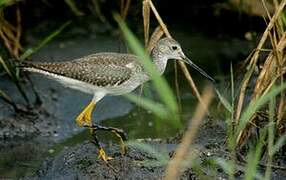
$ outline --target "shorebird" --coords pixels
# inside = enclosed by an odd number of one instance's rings
[[[24,70],[42,74],[61,83],[65,86],[87,93],[94,95],[91,101],[77,117],[75,122],[81,127],[86,127],[90,128],[93,137],[93,141],[98,148],[99,158],[106,162],[113,158],[108,156],[107,156],[97,137],[96,132],[99,130],[110,131],[120,138],[121,154],[125,154],[125,150],[124,141],[126,140],[126,136],[123,130],[112,127],[106,127],[95,124],[92,123],[92,113],[97,102],[107,95],[120,95],[128,93],[132,91],[145,82],[151,79],[142,64],[140,57],[132,54],[128,54],[108,52],[103,52],[90,55],[80,58],[68,61],[60,62],[24,62],[21,66]],[[210,81],[214,82],[216,81],[204,71],[192,62],[183,52],[179,43],[173,39],[167,37],[158,41],[151,53],[151,57],[156,68],[161,75],[164,72],[169,59],[175,59],[183,61],[197,70]]]

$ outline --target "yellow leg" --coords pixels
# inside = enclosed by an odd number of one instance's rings
[[[99,158],[106,162],[113,159],[112,157],[107,156],[103,148],[100,144],[97,136],[96,133],[99,130],[106,131],[110,131],[114,133],[115,133],[115,135],[119,137],[120,141],[121,150],[121,154],[124,155],[126,154],[126,148],[124,144],[124,140],[127,140],[127,137],[123,130],[111,127],[107,127],[93,124],[90,128],[92,133],[93,141],[92,141],[99,149]]]
[[[121,153],[123,156],[126,152],[126,149],[123,141],[127,139],[125,134],[124,131],[121,130],[116,128],[110,127],[106,127],[98,125],[93,125],[92,122],[92,113],[95,107],[95,103],[91,102],[90,102],[78,116],[76,119],[77,124],[81,127],[85,127],[90,128],[93,137],[93,141],[97,147],[99,147],[99,153],[98,157],[107,163],[108,160],[112,160],[113,158],[106,155],[105,151],[104,150],[100,144],[98,140],[96,135],[96,131],[101,130],[114,132],[116,136],[118,136],[120,140],[121,151]]]
[[[92,113],[95,107],[95,103],[91,102],[90,102],[78,116],[76,119],[76,123],[81,127],[86,126],[91,126],[92,124]]]
[[[126,147],[124,143],[124,141],[121,135],[119,134],[114,130],[111,131],[119,138],[120,142],[121,152],[122,155],[125,155],[126,153]]]
[[[101,159],[107,163],[109,159],[110,160],[115,159],[112,157],[107,156],[103,148],[101,148],[100,147],[99,152],[98,158]]]

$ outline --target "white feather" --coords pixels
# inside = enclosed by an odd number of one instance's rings
[[[71,78],[59,75],[42,70],[34,68],[28,67],[24,68],[25,71],[33,72],[42,74],[49,78],[57,81],[67,87],[74,89],[90,94],[94,94],[96,90],[97,91],[104,91],[104,89],[100,88],[88,83]]]

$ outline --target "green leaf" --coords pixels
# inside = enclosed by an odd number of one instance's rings
[[[243,113],[240,119],[238,128],[237,129],[236,134],[236,138],[242,129],[243,130],[253,115],[264,105],[274,97],[278,95],[280,93],[286,89],[286,84],[284,84],[278,87],[273,87],[272,90],[267,93],[259,98],[258,100],[254,101],[251,102]]]
[[[285,134],[279,138],[276,143],[270,151],[271,151],[271,155],[274,155],[284,144],[285,146],[286,138],[286,134]]]
[[[263,147],[264,143],[264,140],[266,135],[266,131],[262,132],[259,138],[258,142],[255,147],[255,148],[250,150],[247,155],[247,163],[245,169],[245,175],[244,179],[247,180],[251,180],[256,178],[254,177],[261,177],[261,176],[257,171],[258,165],[260,160]]]
[[[153,113],[157,116],[162,119],[168,119],[166,120],[172,119],[169,117],[173,115],[171,114],[166,109],[162,104],[158,103],[147,98],[142,97],[134,95],[135,94],[125,94],[127,95],[123,95],[133,102],[147,110],[151,111]],[[174,127],[179,128],[179,129],[182,128],[181,124],[180,124],[175,121],[164,121],[170,124]]]
[[[84,15],[84,13],[78,9],[75,2],[73,1],[75,0],[65,0],[66,3],[70,8],[76,16],[80,16]]]
[[[225,173],[226,173],[231,177],[233,176],[234,172],[234,165],[232,161],[228,161],[222,158],[217,158],[215,159],[216,165],[217,163],[220,167],[221,166]]]
[[[10,95],[9,97],[5,92],[0,89],[0,96],[8,102],[12,102],[11,97],[10,99]]]
[[[166,153],[162,153],[158,151],[153,147],[152,146],[145,143],[140,142],[136,141],[129,141],[125,144],[128,146],[133,147],[140,150],[145,152],[147,153],[158,161],[161,162],[167,163],[169,160],[169,155]]]
[[[215,90],[220,100],[220,101],[229,112],[232,113],[233,112],[233,108],[231,104],[221,95],[219,91],[215,88]]]
[[[22,1],[20,0],[0,0],[0,9],[3,8],[10,6],[16,3]]]
[[[164,103],[168,110],[172,112],[176,117],[178,112],[178,107],[175,96],[174,95],[166,80],[161,76],[152,62],[150,58],[145,52],[143,47],[140,43],[139,41],[128,28],[124,22],[119,16],[120,15],[115,15],[115,19],[117,20],[118,24],[124,35],[126,40],[128,43],[131,49],[137,56],[141,58],[141,62],[145,68],[147,72],[151,78],[154,85],[161,99]],[[174,118],[176,119],[177,123],[179,123],[178,118],[179,117]]]
[[[8,75],[13,79],[14,75],[6,63],[0,55],[0,63]]]
[[[33,54],[39,50],[44,46],[47,44],[63,31],[64,28],[68,26],[71,22],[72,21],[69,21],[65,23],[56,30],[50,34],[45,38],[35,47],[27,49],[20,57],[20,59],[25,59]]]

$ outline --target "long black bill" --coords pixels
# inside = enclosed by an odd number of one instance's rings
[[[196,65],[188,58],[185,56],[184,57],[182,60],[191,66],[204,76],[208,79],[214,83],[216,83],[216,81],[204,71]]]

